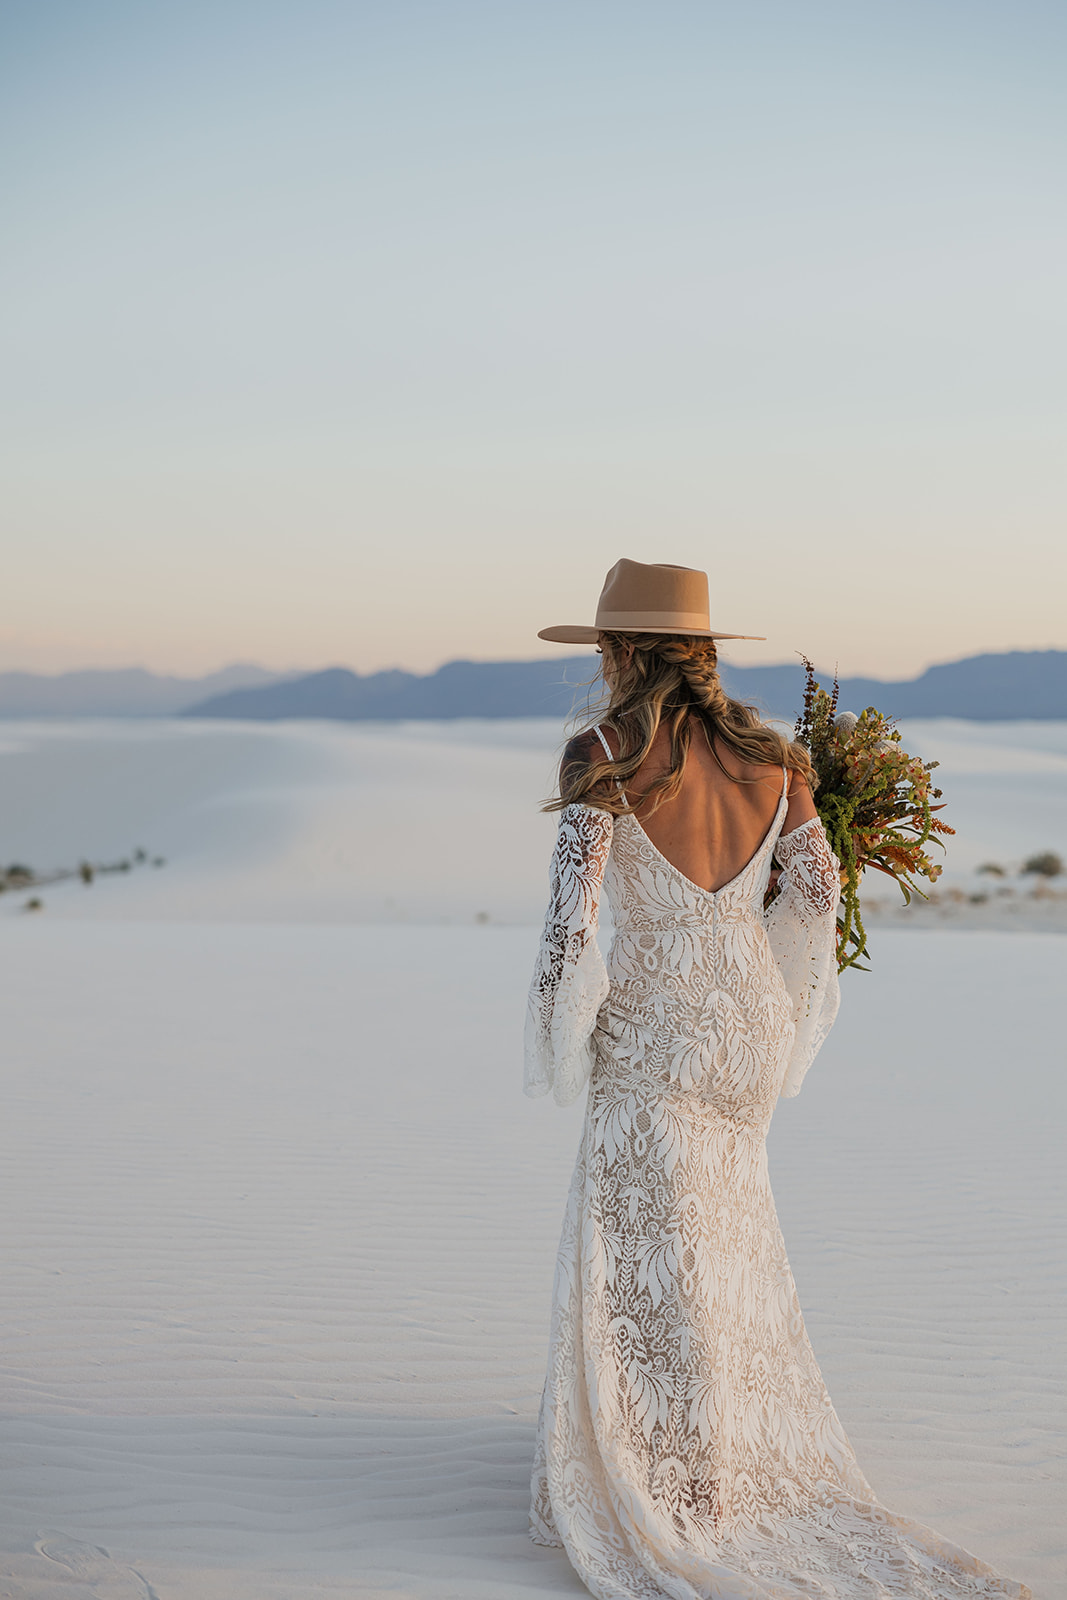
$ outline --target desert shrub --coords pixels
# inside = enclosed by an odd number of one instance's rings
[[[1062,857],[1053,851],[1044,851],[1036,854],[1027,859],[1022,869],[1024,873],[1037,875],[1048,878],[1052,878],[1062,875],[1065,869]]]
[[[1004,867],[998,863],[994,862],[985,862],[977,868],[978,874],[984,874],[998,877],[1002,877],[1006,876],[1006,871]]]

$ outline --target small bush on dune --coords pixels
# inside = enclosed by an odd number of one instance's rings
[[[1045,851],[1036,854],[1027,859],[1022,869],[1024,874],[1032,874],[1047,878],[1057,877],[1063,874],[1065,869],[1062,857],[1053,851]]]

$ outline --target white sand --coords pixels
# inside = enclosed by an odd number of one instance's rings
[[[166,869],[45,891],[45,913],[27,916],[9,895],[0,928],[5,993],[0,1394],[0,1595],[36,1600],[298,1600],[319,1595],[465,1600],[583,1593],[564,1559],[525,1540],[526,1478],[544,1352],[553,1251],[580,1115],[520,1097],[517,1035],[536,929],[472,924],[477,909],[521,923],[542,885],[550,827],[520,808],[547,780],[547,732],[307,729],[146,728],[40,732],[9,725],[4,856],[41,864],[144,845],[169,856]],[[799,1099],[780,1107],[771,1140],[776,1193],[813,1341],[864,1466],[883,1496],[1031,1583],[1039,1600],[1066,1595],[1063,1194],[1062,935],[879,931],[874,973],[847,978],[842,1018]],[[418,828],[395,871],[406,818]]]
[[[0,724],[0,782],[3,786],[1,856],[39,869],[123,857],[139,846],[168,860],[166,869],[52,887],[43,893],[50,916],[135,919],[471,922],[480,911],[499,921],[532,921],[543,911],[545,862],[556,825],[531,803],[551,788],[558,723],[501,725],[502,748],[478,743],[488,725],[437,724],[414,728],[335,724],[241,725],[162,722],[83,724]],[[27,897],[0,897],[0,914],[18,911]]]

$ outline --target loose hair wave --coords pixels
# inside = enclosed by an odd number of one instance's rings
[[[607,707],[597,722],[615,733],[619,755],[609,760],[591,723],[568,742],[560,768],[560,795],[542,807],[553,812],[575,802],[590,804],[618,816],[635,811],[623,794],[648,757],[660,726],[666,724],[670,740],[668,769],[651,780],[637,803],[644,806],[651,799],[653,811],[680,792],[695,725],[703,725],[711,752],[727,778],[738,783],[760,781],[738,777],[724,765],[715,748],[716,739],[746,764],[782,766],[800,774],[812,790],[816,782],[807,749],[763,723],[754,708],[727,696],[719,679],[715,641],[704,637],[604,631],[600,640],[606,668]]]

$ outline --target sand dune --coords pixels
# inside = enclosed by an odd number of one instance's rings
[[[540,909],[547,833],[508,831],[546,775],[551,741],[529,727],[509,745],[419,734],[363,734],[337,756],[331,729],[256,743],[243,729],[147,733],[141,755],[123,763],[110,729],[75,741],[31,742],[23,761],[23,833],[5,855],[163,848],[169,866],[48,894],[43,915],[26,916],[14,897],[0,927],[5,977],[0,1255],[5,1288],[0,1377],[0,1591],[21,1600],[524,1600],[583,1592],[561,1557],[525,1540],[526,1480],[546,1340],[553,1253],[580,1115],[523,1100],[519,1089],[519,1019],[537,930],[473,923],[483,906]],[[846,1425],[872,1482],[890,1504],[932,1523],[1032,1585],[1037,1600],[1065,1595],[1062,1175],[1064,1089],[1058,993],[1067,943],[1058,935],[879,932],[875,972],[847,979],[842,1018],[797,1101],[779,1107],[770,1148],[777,1197],[810,1331]],[[334,851],[417,817],[428,786],[420,831],[407,854],[353,854],[346,869],[314,875]],[[357,917],[389,879],[410,925]],[[477,860],[483,901],[455,897],[465,858]],[[29,766],[49,775],[34,807]]]
[[[554,822],[538,814],[535,801],[551,787],[559,724],[509,725],[511,742],[492,745],[476,742],[485,729],[448,726],[452,738],[431,739],[424,728],[298,724],[279,726],[114,722],[95,725],[7,725],[0,746],[0,779],[5,783],[3,855],[39,867],[122,857],[139,845],[167,859],[167,870],[50,888],[46,905],[53,916],[93,918],[324,921],[471,921],[481,911],[500,921],[531,921],[540,915]]]

